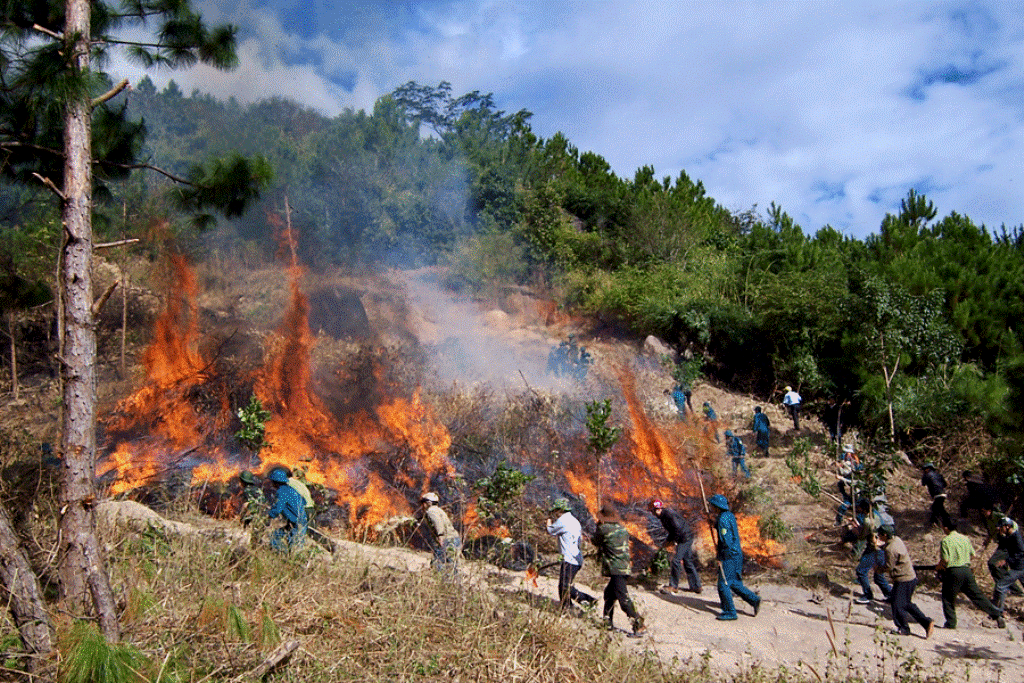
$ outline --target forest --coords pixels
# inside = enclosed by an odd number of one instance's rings
[[[1024,478],[1021,394],[1024,390],[1024,350],[1016,323],[1024,317],[1024,232],[1020,226],[991,229],[953,211],[941,217],[939,208],[915,190],[862,241],[827,226],[800,226],[776,203],[732,212],[708,196],[701,182],[686,175],[658,178],[650,165],[620,179],[598,152],[579,150],[561,133],[545,140],[531,132],[529,111],[503,112],[488,93],[453,94],[450,84],[403,84],[377,101],[372,112],[348,111],[331,118],[289,100],[275,99],[244,105],[197,92],[185,95],[173,80],[161,91],[146,77],[112,106],[111,118],[139,126],[136,157],[160,173],[97,173],[94,220],[98,241],[141,237],[137,252],[152,252],[172,238],[178,249],[237,253],[255,261],[272,260],[278,248],[276,217],[287,211],[303,265],[313,269],[445,266],[451,288],[469,294],[486,294],[514,284],[547,290],[565,309],[597,317],[613,329],[661,337],[691,360],[685,371],[768,400],[778,400],[783,385],[795,386],[813,413],[842,404],[844,421],[925,459],[959,456],[1014,484]],[[20,314],[49,299],[60,221],[42,186],[15,163],[4,166],[0,221],[3,297],[9,336],[15,336]],[[194,194],[187,202],[173,180],[230,174],[233,163],[252,157],[273,171],[252,210],[215,217]]]

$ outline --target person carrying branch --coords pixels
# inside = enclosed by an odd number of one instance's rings
[[[602,573],[610,579],[604,591],[604,601],[603,616],[608,627],[613,629],[613,614],[616,601],[631,620],[634,635],[639,635],[645,632],[644,620],[638,613],[628,594],[626,580],[630,573],[631,567],[630,537],[616,508],[610,503],[604,503],[598,514],[598,525],[592,540],[599,553],[602,563]]]
[[[596,603],[596,598],[575,588],[573,582],[583,563],[583,556],[579,546],[582,533],[581,524],[572,513],[569,501],[564,498],[558,498],[552,504],[550,512],[561,513],[553,522],[550,518],[546,522],[547,534],[557,536],[562,560],[560,566],[558,590],[560,605],[563,610],[574,600],[580,604],[592,605]]]
[[[732,595],[734,593],[753,607],[753,616],[758,615],[761,603],[761,597],[743,585],[742,579],[743,555],[736,517],[730,510],[727,499],[722,494],[715,494],[708,499],[708,503],[714,508],[717,543],[717,559],[719,567],[719,574],[717,587],[722,611],[716,618],[721,621],[730,621],[738,618]]]
[[[675,543],[675,550],[670,561],[670,584],[663,589],[671,593],[678,593],[681,567],[685,570],[688,582],[688,590],[693,593],[701,593],[702,589],[700,577],[697,571],[695,554],[693,548],[695,537],[692,527],[681,511],[665,508],[661,500],[651,500],[649,508],[661,523],[666,533],[666,538],[662,547]]]

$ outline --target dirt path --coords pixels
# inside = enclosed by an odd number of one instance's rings
[[[937,623],[932,638],[925,640],[922,627],[912,625],[912,636],[895,636],[888,607],[881,604],[857,605],[846,599],[797,587],[755,582],[747,582],[765,600],[756,619],[746,604],[738,600],[739,621],[722,623],[715,619],[720,607],[714,584],[705,586],[703,594],[666,595],[632,585],[629,590],[649,628],[642,638],[621,637],[622,646],[639,652],[652,650],[667,663],[677,658],[685,666],[706,666],[716,672],[727,674],[760,667],[773,671],[781,667],[823,677],[831,666],[845,678],[857,674],[873,680],[910,678],[916,665],[922,673],[944,673],[951,680],[979,683],[1024,680],[1024,654],[1021,625],[1012,619],[1007,630],[999,630],[963,598],[958,603],[959,628],[955,632],[941,629],[942,609],[937,595],[925,590],[915,594],[915,603]],[[544,576],[529,581],[523,572],[509,572],[484,563],[467,562],[464,573],[472,583],[483,588],[519,593],[525,591],[553,604],[557,593],[557,579]],[[338,559],[347,558],[406,571],[425,571],[430,566],[427,554],[402,549],[383,549],[341,541]],[[588,620],[594,629],[599,627],[599,614],[563,617]],[[578,586],[593,595],[600,596],[604,586]],[[627,619],[616,609],[618,626],[628,626]],[[902,667],[898,678],[892,673]]]

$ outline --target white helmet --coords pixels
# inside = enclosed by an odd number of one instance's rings
[[[425,501],[429,501],[435,503],[439,503],[439,498],[437,494],[433,492],[425,492],[421,497],[421,502]]]

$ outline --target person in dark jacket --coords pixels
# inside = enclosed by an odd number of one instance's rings
[[[607,502],[598,513],[598,525],[592,540],[600,555],[603,575],[609,577],[609,581],[604,591],[604,604],[603,615],[608,627],[613,627],[613,612],[616,601],[631,620],[634,636],[645,632],[644,620],[637,612],[633,603],[628,594],[626,580],[630,573],[631,567],[630,537],[616,508]]]
[[[758,448],[762,450],[764,457],[769,457],[770,427],[770,422],[766,414],[762,410],[760,406],[755,406],[752,427],[756,437],[756,444]]]
[[[753,607],[754,617],[758,614],[762,598],[742,584],[743,553],[735,515],[730,511],[727,499],[721,493],[709,497],[708,502],[712,507],[715,514],[715,524],[717,539],[717,557],[719,573],[717,588],[722,610],[717,619],[723,621],[734,620],[738,618],[732,595],[733,592]]]
[[[289,476],[283,468],[274,468],[268,478],[276,486],[277,497],[274,506],[267,512],[269,520],[281,516],[285,522],[285,526],[278,528],[271,535],[270,544],[275,550],[286,551],[300,546],[305,542],[307,522],[305,502],[299,493],[289,485]]]
[[[1005,567],[1006,573],[995,583],[992,602],[1001,610],[1004,608],[1005,598],[1011,587],[1018,581],[1024,579],[1024,539],[1016,522],[1008,517],[1004,517],[998,524],[998,542],[999,550],[1005,553],[1006,558],[997,565],[1001,568]]]
[[[672,398],[677,408],[679,420],[688,420],[688,414],[693,414],[692,399],[692,390],[688,384],[679,384],[674,387],[672,391]]]
[[[724,434],[726,438],[727,452],[732,461],[732,471],[734,478],[737,474],[737,470],[741,470],[747,479],[751,477],[750,471],[745,462],[746,449],[740,437],[736,435],[730,430],[726,430]]]
[[[665,508],[661,500],[653,500],[649,506],[650,511],[656,516],[661,523],[666,533],[666,538],[663,545],[675,544],[675,551],[670,561],[670,583],[665,589],[673,593],[678,592],[681,569],[681,564],[684,569],[688,580],[688,591],[698,594],[702,592],[701,580],[696,568],[696,558],[693,548],[695,538],[692,527],[683,514],[677,510]]]
[[[998,584],[1001,579],[1005,578],[1007,571],[1006,564],[1007,554],[998,543],[1000,536],[1000,524],[1006,515],[996,506],[982,506],[981,511],[982,517],[986,527],[987,536],[983,545],[983,551],[987,549],[993,541],[997,542],[997,548],[986,562],[994,583]],[[1020,596],[1024,595],[1020,583],[1011,583],[1008,592],[1013,595]]]
[[[942,474],[938,472],[933,463],[929,462],[922,466],[923,472],[921,483],[927,490],[932,499],[932,503],[928,525],[939,524],[943,516],[947,515],[945,508],[946,491],[947,483]]]
[[[959,509],[960,517],[965,518],[971,509],[980,511],[984,508],[993,509],[999,505],[999,495],[995,488],[976,475],[971,470],[962,472],[962,476],[967,494],[961,501]]]

